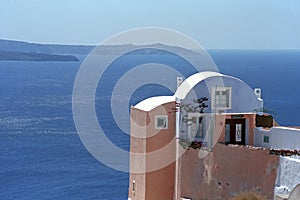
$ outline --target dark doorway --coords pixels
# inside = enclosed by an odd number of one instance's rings
[[[225,144],[230,144],[245,145],[245,119],[243,118],[241,119],[226,119],[225,126]]]

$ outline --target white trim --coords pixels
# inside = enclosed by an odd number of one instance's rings
[[[205,80],[211,77],[223,77],[224,75],[217,72],[209,71],[204,71],[206,72],[202,72],[194,74],[189,77],[184,81],[183,81],[177,89],[175,95],[177,98],[181,99],[185,99],[188,94],[193,88],[195,86],[200,82]]]
[[[246,115],[257,114],[254,112],[246,112],[234,113],[227,112],[223,113],[218,114],[220,113],[216,114],[218,115]]]
[[[152,97],[144,100],[135,105],[134,108],[145,111],[147,112],[152,110],[157,107],[170,102],[175,102],[176,100],[175,96],[158,96],[156,97]]]
[[[155,118],[155,129],[168,129],[168,115],[156,115]],[[159,126],[158,123],[158,119],[164,119],[165,120],[164,125],[163,127]]]

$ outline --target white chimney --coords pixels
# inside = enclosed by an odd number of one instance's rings
[[[261,93],[261,89],[260,88],[256,88],[255,87],[254,92],[259,100],[260,98],[261,100],[261,95],[262,97]]]
[[[183,78],[181,77],[177,77],[177,88],[180,86],[183,81]]]
[[[259,101],[260,105],[259,105],[261,112],[263,112],[264,104],[262,97],[262,92],[260,88],[256,88],[255,87],[254,92],[257,97]]]

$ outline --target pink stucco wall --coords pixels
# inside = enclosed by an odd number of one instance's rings
[[[198,156],[199,150],[190,149],[184,154],[180,160],[181,170],[180,168],[181,192],[181,196],[190,198],[194,200],[207,199],[226,199],[236,196],[239,192],[248,191],[253,191],[264,195],[269,199],[273,199],[273,193],[279,160],[279,156],[270,155],[267,149],[250,148],[246,147],[217,144],[208,156],[203,159],[199,159]]]
[[[128,196],[133,200],[152,200],[156,199],[173,200],[175,183],[175,147],[176,143],[175,136],[176,131],[175,120],[176,117],[174,112],[175,102],[171,102],[158,107],[148,112],[142,111],[132,107],[131,110],[131,152],[135,152],[144,153],[144,157],[142,159],[131,156],[130,161],[130,167],[131,171],[130,175],[129,194]],[[155,115],[168,115],[168,128],[159,130],[155,128]],[[144,173],[134,173],[135,170],[144,170]],[[135,182],[135,190],[133,193],[133,179]],[[167,145],[169,148],[164,149]]]

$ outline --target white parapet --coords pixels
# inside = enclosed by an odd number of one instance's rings
[[[255,128],[254,133],[254,138],[255,142],[254,146],[259,147],[288,150],[300,150],[300,129],[291,128],[285,127],[274,127],[269,130],[267,130],[260,128]]]
[[[283,127],[273,127],[271,130],[272,137],[271,148],[276,149],[295,150],[300,150],[300,129],[291,128]]]

